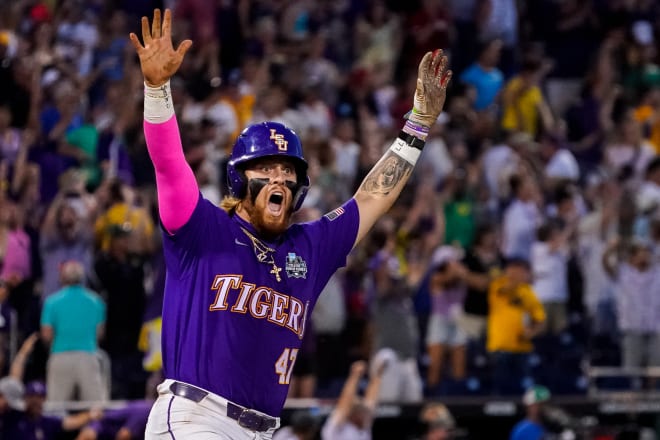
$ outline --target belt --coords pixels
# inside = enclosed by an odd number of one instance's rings
[[[254,411],[235,404],[227,400],[227,410],[226,415],[231,418],[237,421],[240,426],[253,431],[263,432],[268,430],[277,426],[277,422],[275,418],[265,415],[260,414]],[[209,392],[185,383],[174,381],[170,386],[170,391],[175,395],[198,403],[210,394]]]

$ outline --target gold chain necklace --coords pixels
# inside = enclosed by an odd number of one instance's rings
[[[269,247],[248,231],[245,228],[241,227],[242,230],[252,243],[254,252],[256,257],[259,262],[272,265],[270,273],[275,275],[277,281],[281,283],[280,273],[282,269],[277,266],[274,259],[274,255],[275,249]]]

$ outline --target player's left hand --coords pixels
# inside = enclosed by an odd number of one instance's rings
[[[448,69],[448,60],[441,49],[431,52],[427,52],[419,64],[417,83],[415,92],[413,109],[408,119],[411,121],[426,127],[431,127],[436,122],[438,117],[442,111],[446,97],[446,90],[452,76],[452,71]]]
[[[142,71],[146,84],[151,87],[159,87],[167,82],[176,72],[181,64],[186,53],[192,45],[192,40],[185,40],[179,44],[178,48],[174,50],[171,38],[171,26],[172,14],[169,9],[165,9],[164,18],[161,25],[161,11],[156,8],[150,30],[148,17],[142,17],[142,34],[144,46],[141,44],[137,36],[131,32],[129,36],[139,56]]]

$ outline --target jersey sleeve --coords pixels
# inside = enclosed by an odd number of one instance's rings
[[[194,210],[187,222],[171,235],[161,223],[161,227],[163,238],[163,245],[166,265],[169,273],[179,278],[183,277],[194,262],[203,256],[205,246],[212,234],[222,234],[222,229],[219,224],[223,219],[228,219],[227,214],[222,210],[207,200],[199,193],[198,200]]]
[[[351,199],[342,206],[326,214],[316,221],[307,224],[306,234],[315,247],[315,254],[317,269],[317,280],[323,284],[319,286],[321,290],[336,270],[346,265],[346,260],[355,243],[357,236],[359,224],[359,212],[355,199]]]

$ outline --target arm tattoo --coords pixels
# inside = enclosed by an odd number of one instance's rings
[[[361,187],[361,190],[372,194],[386,196],[397,186],[401,180],[408,177],[414,166],[393,152],[388,151],[387,155],[375,166],[365,179]]]

